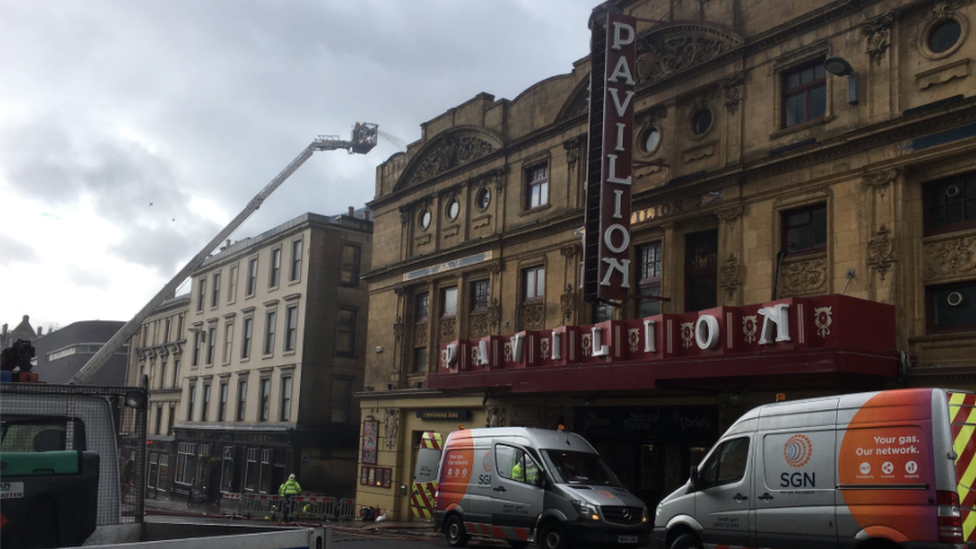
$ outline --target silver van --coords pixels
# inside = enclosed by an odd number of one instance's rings
[[[441,458],[434,521],[452,547],[463,547],[474,533],[508,541],[514,547],[523,547],[534,541],[547,549],[608,546],[641,547],[649,544],[650,524],[647,509],[643,502],[623,488],[618,480],[593,447],[579,435],[562,431],[514,427],[463,430],[452,432],[447,438]]]
[[[731,426],[691,474],[688,482],[663,500],[656,509],[653,532],[653,546],[668,549],[728,547],[768,547],[780,549],[855,548],[935,548],[956,549],[976,547],[976,490],[972,487],[976,469],[976,395],[970,392],[925,388],[862,393],[764,405],[749,411]]]

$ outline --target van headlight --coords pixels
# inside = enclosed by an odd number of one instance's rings
[[[591,520],[600,520],[599,514],[596,506],[581,500],[577,500],[572,502],[574,509],[581,518]]]
[[[649,514],[648,510],[645,506],[643,509],[642,516],[642,523],[647,523],[649,520]]]

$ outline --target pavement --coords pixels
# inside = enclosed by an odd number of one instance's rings
[[[390,534],[408,534],[413,536],[430,537],[439,537],[443,535],[435,531],[433,522],[413,521],[371,521],[365,522],[358,518],[350,521],[327,521],[321,522],[305,519],[297,523],[288,523],[297,526],[318,526],[323,525],[342,530],[351,530],[361,532],[372,532]],[[146,515],[158,515],[212,518],[233,518],[239,520],[248,520],[238,515],[236,516],[221,512],[219,504],[194,504],[190,505],[183,499],[146,499],[145,503]],[[262,523],[270,523],[261,517],[251,516],[251,521]]]

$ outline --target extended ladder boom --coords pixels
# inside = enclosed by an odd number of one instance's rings
[[[248,203],[244,209],[197,254],[130,320],[69,380],[70,384],[87,383],[98,370],[135,332],[146,318],[169,296],[173,295],[177,287],[194,271],[199,268],[210,253],[238,228],[264,201],[316,151],[346,150],[350,153],[366,154],[376,145],[378,130],[377,124],[363,123],[356,123],[351,141],[343,141],[335,136],[319,136],[309,145]]]

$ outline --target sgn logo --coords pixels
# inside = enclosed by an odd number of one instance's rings
[[[805,435],[799,434],[790,437],[784,446],[783,451],[784,458],[788,465],[795,468],[800,468],[806,465],[810,460],[812,456],[812,444],[809,438]],[[815,472],[792,472],[794,473],[783,472],[780,477],[781,481],[781,487],[803,488],[804,487],[815,487]]]

